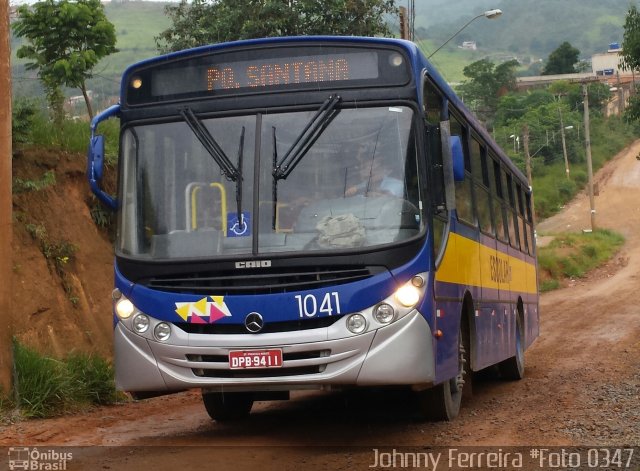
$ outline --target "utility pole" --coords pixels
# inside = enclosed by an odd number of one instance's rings
[[[400,33],[400,39],[409,39],[409,31],[408,24],[407,11],[406,7],[400,5],[399,10]]]
[[[559,113],[560,117],[560,125],[561,137],[565,167],[565,171],[567,179],[570,180],[570,172],[568,159],[566,145],[565,136],[565,132],[562,115],[561,108],[558,108]]]
[[[622,116],[624,111],[624,91],[622,87],[621,88],[620,76],[619,71],[616,72],[617,78],[617,83],[618,105],[618,116]]]
[[[408,12],[407,16],[408,20],[408,36],[407,38],[411,41],[415,41],[415,0],[408,0]]]
[[[529,128],[528,124],[524,124],[523,131],[523,143],[524,147],[525,159],[526,174],[529,186],[530,192],[532,189],[532,175],[531,156],[529,150]],[[532,215],[534,227],[535,227],[535,220],[534,197],[532,192],[531,197],[531,205]]]
[[[12,324],[11,295],[12,259],[11,253],[12,225],[12,145],[11,79],[9,19],[10,13],[8,0],[0,0],[0,91],[0,156],[0,387],[6,395],[11,389],[12,367]]]
[[[591,232],[596,229],[595,215],[596,215],[594,196],[593,180],[592,157],[591,153],[590,130],[588,96],[588,91],[587,84],[583,82],[582,86],[584,113],[584,128],[586,152],[588,171],[588,187],[590,203]]]

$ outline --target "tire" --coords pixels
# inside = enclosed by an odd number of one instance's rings
[[[458,374],[452,378],[427,390],[416,392],[416,409],[419,420],[440,421],[450,421],[456,418],[459,414],[460,409],[463,397],[465,378],[470,378],[468,366],[469,364],[470,341],[469,332],[466,324],[464,324],[459,333],[459,344],[458,353],[459,361]]]
[[[214,420],[219,422],[236,420],[246,418],[250,413],[253,403],[253,397],[252,393],[237,392],[235,393],[206,393],[202,392],[202,397],[205,408],[209,416]]]
[[[505,360],[498,364],[498,369],[502,378],[508,380],[519,380],[523,378],[525,373],[524,342],[524,326],[521,313],[521,309],[518,309],[516,320],[515,339],[516,350],[515,355]]]

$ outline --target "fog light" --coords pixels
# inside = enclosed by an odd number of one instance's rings
[[[406,307],[413,307],[419,301],[420,297],[420,292],[414,285],[407,284],[398,289],[395,294],[397,301]]]
[[[135,310],[135,308],[131,301],[125,298],[122,298],[116,303],[115,310],[118,316],[122,319],[127,319],[132,315]]]
[[[395,315],[395,311],[393,307],[386,303],[380,303],[374,310],[374,316],[377,321],[382,324],[387,324],[393,321]]]
[[[135,331],[139,333],[143,333],[147,331],[149,327],[149,317],[144,314],[139,314],[134,317],[133,322],[133,327]]]
[[[154,330],[154,335],[156,339],[160,341],[164,341],[168,340],[171,334],[171,329],[170,325],[164,322],[160,322],[162,323],[157,324]]]
[[[424,286],[425,282],[424,278],[423,277],[419,275],[416,275],[412,277],[411,282],[412,285],[418,288],[422,288]]]
[[[347,327],[349,331],[355,334],[359,334],[365,331],[367,326],[366,320],[364,316],[360,314],[353,314],[347,318]]]

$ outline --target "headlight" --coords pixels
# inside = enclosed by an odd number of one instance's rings
[[[383,324],[387,324],[393,321],[395,316],[395,312],[394,308],[390,305],[386,303],[382,303],[376,306],[373,313],[374,317],[379,323]]]
[[[365,331],[367,327],[366,320],[364,316],[358,313],[359,314],[354,314],[348,317],[346,323],[347,323],[347,327],[349,331],[355,334],[359,334]]]
[[[149,327],[150,322],[149,317],[144,314],[137,314],[133,319],[133,327],[136,332],[141,334],[147,331]]]
[[[115,308],[116,313],[120,319],[127,319],[132,315],[135,310],[135,308],[131,301],[125,298],[122,298],[116,303]]]
[[[411,284],[405,284],[396,291],[395,296],[396,300],[401,304],[406,307],[411,307],[415,306],[418,302],[421,294],[420,290]]]
[[[157,324],[154,330],[154,337],[160,341],[164,341],[168,340],[171,334],[171,329],[170,325],[164,322],[160,322],[162,323]]]

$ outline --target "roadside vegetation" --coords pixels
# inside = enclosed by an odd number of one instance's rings
[[[45,418],[85,409],[93,405],[114,404],[120,397],[115,388],[113,368],[109,362],[99,356],[83,353],[73,353],[61,360],[55,359],[42,354],[14,340],[14,385],[13,398],[0,399],[0,412],[6,413],[12,408],[17,408],[21,416],[29,418]]]
[[[65,119],[59,123],[55,123],[45,110],[45,105],[42,100],[26,99],[15,100],[13,107],[12,130],[14,151],[26,146],[35,146],[50,149],[60,150],[72,153],[86,153],[90,135],[89,123],[83,120]],[[105,121],[100,127],[100,132],[105,135],[106,140],[105,147],[107,165],[115,164],[117,157],[119,124],[117,119]],[[16,151],[13,156],[16,158]]]
[[[538,249],[538,260],[540,276],[540,292],[546,292],[561,287],[569,280],[583,277],[590,271],[602,265],[612,258],[624,242],[624,237],[616,232],[605,229],[599,229],[590,233],[574,233],[557,235],[549,245]]]

